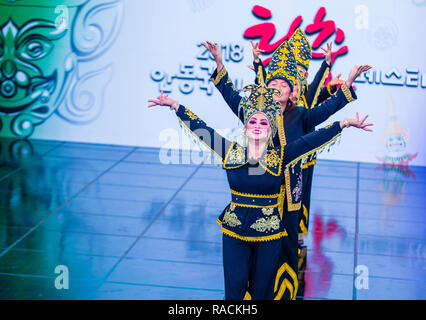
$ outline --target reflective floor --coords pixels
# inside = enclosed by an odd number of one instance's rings
[[[224,172],[213,165],[165,165],[160,163],[158,149],[84,144],[44,140],[16,141],[1,139],[0,186],[0,299],[224,299],[221,248],[221,234],[215,220],[230,198]],[[426,299],[426,220],[424,200],[426,196],[426,167],[398,168],[351,162],[318,161],[313,185],[309,239],[305,241],[306,259],[299,299]]]

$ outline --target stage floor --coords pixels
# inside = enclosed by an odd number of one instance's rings
[[[221,247],[221,234],[215,220],[231,198],[224,171],[213,165],[164,165],[160,163],[157,149],[34,140],[15,142],[1,138],[0,197],[0,299],[224,299]],[[425,209],[426,187],[426,167],[388,168],[372,164],[320,160],[316,166],[313,186],[309,236],[305,241],[307,248],[304,299],[426,299],[426,220]],[[66,266],[69,278],[69,289],[60,289],[65,269],[55,270],[57,266]]]

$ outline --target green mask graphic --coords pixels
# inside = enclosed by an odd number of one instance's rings
[[[42,0],[38,1],[24,0],[8,1],[0,0],[0,136],[28,137],[33,133],[36,126],[40,125],[55,113],[67,121],[77,124],[86,123],[95,119],[102,109],[102,101],[103,91],[112,76],[112,64],[108,65],[96,70],[92,70],[85,73],[79,72],[80,68],[85,70],[90,69],[89,63],[103,54],[111,45],[118,33],[121,24],[122,10],[122,1],[78,0],[59,1],[55,0]]]

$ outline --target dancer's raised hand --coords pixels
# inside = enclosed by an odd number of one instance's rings
[[[353,127],[361,129],[365,131],[373,132],[371,131],[374,131],[366,127],[373,126],[373,123],[364,123],[368,116],[367,114],[362,120],[359,119],[359,115],[357,111],[356,115],[356,119],[347,119],[343,121],[340,122],[340,125],[342,129],[345,127]]]
[[[164,93],[162,90],[160,96],[157,97],[157,99],[152,99],[148,100],[148,102],[152,103],[148,105],[148,108],[159,105],[160,106],[168,106],[172,108],[176,111],[178,110],[179,104],[174,100],[167,95],[164,95]]]
[[[260,62],[259,57],[260,54],[265,52],[264,50],[260,49],[259,48],[259,43],[254,43],[251,39],[250,42],[252,46],[253,57],[255,62],[257,63]]]
[[[351,70],[347,80],[346,81],[347,86],[350,88],[352,85],[355,79],[362,73],[371,69],[372,67],[369,65],[362,65],[358,66],[354,66],[352,70]]]
[[[207,41],[204,43],[201,44],[212,54],[212,55],[217,65],[217,70],[220,71],[223,67],[223,60],[222,58],[220,45],[212,43],[213,42]]]
[[[327,44],[327,49],[324,49],[322,46],[321,49],[325,52],[324,56],[326,60],[326,63],[330,66],[331,66],[332,52],[332,42],[328,43]]]

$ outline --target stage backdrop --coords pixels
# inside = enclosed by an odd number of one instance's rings
[[[320,156],[327,159],[374,162],[403,162],[418,165],[426,165],[425,123],[426,69],[424,36],[426,0],[359,1],[315,1],[179,0],[142,1],[138,0],[38,0],[0,0],[0,135],[5,137],[48,139],[98,143],[187,149],[190,145],[180,130],[175,115],[165,107],[147,108],[147,100],[163,90],[196,113],[208,123],[230,137],[238,137],[242,129],[209,79],[216,64],[199,43],[208,40],[220,43],[226,66],[237,88],[253,82],[254,74],[247,66],[253,62],[249,40],[261,41],[260,48],[266,50],[263,60],[268,59],[276,47],[299,26],[305,31],[312,45],[313,57],[309,72],[311,81],[323,59],[320,47],[333,41],[333,76],[341,73],[344,80],[354,65],[369,64],[374,68],[355,83],[358,100],[339,112],[324,124],[354,116],[357,111],[375,124],[373,134],[353,129],[345,130],[340,144]]]

